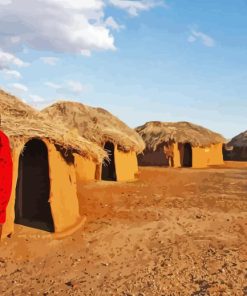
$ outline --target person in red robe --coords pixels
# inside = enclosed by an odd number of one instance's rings
[[[12,174],[13,166],[12,162],[11,151],[8,137],[0,130],[0,239],[2,235],[2,227],[6,220],[6,209],[10,198],[12,187]]]

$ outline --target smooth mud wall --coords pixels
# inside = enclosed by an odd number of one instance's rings
[[[96,167],[97,167],[96,163],[92,160],[85,158],[77,154],[74,154],[75,166],[77,182],[79,184],[80,182],[87,181],[95,180],[96,176]]]
[[[117,181],[126,181],[133,180],[135,179],[135,175],[138,171],[137,157],[135,152],[123,152],[117,149],[116,145],[115,148],[115,152],[114,150],[115,160],[115,165],[116,171]]]
[[[49,200],[54,224],[55,232],[60,233],[69,229],[74,228],[80,223],[79,207],[77,198],[76,179],[75,167],[66,163],[59,151],[57,151],[54,145],[45,140],[44,141],[48,150],[49,167],[50,185],[50,196]],[[6,222],[3,227],[3,231],[2,236],[3,238],[14,232],[15,210],[16,187],[18,176],[19,157],[24,145],[20,145],[20,146],[12,150],[13,170],[13,174],[12,191],[6,214]]]
[[[61,232],[65,231],[70,228],[75,226],[80,221],[79,208],[77,194],[77,190],[76,175],[75,168],[73,164],[68,165],[62,156],[59,151],[57,151],[54,145],[47,143],[49,161],[50,187],[50,202],[53,219],[54,222],[55,232]]]

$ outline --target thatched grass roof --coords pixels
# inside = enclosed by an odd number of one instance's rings
[[[9,136],[12,148],[19,142],[25,142],[32,138],[48,139],[51,142],[58,145],[67,150],[72,150],[86,157],[90,157],[99,162],[106,156],[106,154],[103,149],[94,144],[82,137],[66,128],[62,125],[48,119],[48,117],[42,114],[15,97],[7,93],[0,89],[0,103],[1,125],[1,129]]]
[[[241,133],[233,138],[233,139],[228,142],[226,146],[229,147],[247,147],[247,131],[246,131],[242,133]]]
[[[142,152],[145,147],[145,145],[142,139],[135,131],[109,112],[101,108],[95,108],[76,102],[60,101],[44,109],[42,112],[54,120],[61,122],[68,128],[77,130],[79,134],[89,140],[102,146],[107,140],[117,145],[122,151],[134,151],[138,153]]]
[[[161,144],[168,142],[187,143],[191,143],[192,146],[197,146],[206,147],[212,144],[222,143],[226,141],[220,134],[213,132],[203,127],[187,122],[167,122],[151,121],[153,122],[148,122],[143,125],[136,128],[136,130],[140,135],[143,139],[148,149],[155,150]]]

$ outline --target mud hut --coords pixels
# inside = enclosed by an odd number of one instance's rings
[[[91,159],[96,163],[102,163],[102,158],[106,156],[104,150],[76,134],[71,133],[67,129],[53,121],[48,120],[45,115],[41,114],[15,97],[0,90],[0,102],[1,128],[10,139],[12,153],[13,167],[12,193],[7,209],[6,222],[3,228],[3,238],[14,232],[14,223],[17,223],[53,232],[58,236],[62,237],[78,229],[83,224],[83,219],[80,215],[76,189],[76,176],[74,162],[73,153],[80,155],[82,159]]]
[[[226,144],[224,146],[223,152],[224,156],[224,160],[241,161],[247,161],[247,131],[243,132],[236,136]]]
[[[76,157],[76,161],[78,182],[86,175],[88,179],[97,179],[117,181],[122,181],[133,180],[138,172],[137,154],[143,151],[145,145],[142,139],[134,130],[130,128],[124,123],[107,111],[101,108],[96,108],[84,105],[76,102],[60,101],[46,108],[41,112],[52,118],[63,123],[67,128],[74,129],[78,134],[95,143],[96,143],[108,153],[108,161],[99,166],[94,166],[96,164],[88,162],[89,169],[85,173],[84,166],[84,162],[80,157]]]
[[[221,135],[213,132],[203,127],[187,122],[166,122],[152,121],[136,128],[136,130],[143,139],[146,145],[146,148],[142,154],[138,156],[138,164],[144,166],[160,166],[183,167],[203,168],[209,165],[216,165],[223,164],[222,144],[225,140]]]

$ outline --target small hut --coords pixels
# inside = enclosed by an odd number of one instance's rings
[[[143,151],[145,145],[142,139],[134,130],[130,128],[124,123],[107,111],[101,108],[95,108],[81,104],[76,102],[60,101],[46,108],[42,112],[54,120],[61,122],[68,128],[73,129],[80,135],[103,148],[108,154],[108,161],[99,166],[88,163],[87,171],[84,170],[85,164],[80,157],[76,157],[76,161],[78,181],[79,181],[87,175],[88,180],[97,179],[119,181],[133,180],[138,172],[137,154]]]
[[[82,225],[83,220],[80,216],[77,196],[76,177],[74,162],[73,153],[80,155],[84,159],[91,159],[96,163],[101,163],[106,154],[104,150],[76,134],[71,133],[67,129],[53,121],[48,120],[45,116],[41,114],[15,97],[0,90],[0,100],[1,128],[10,139],[12,153],[13,167],[13,173],[12,192],[7,209],[6,222],[3,228],[3,238],[14,232],[14,223],[17,223],[52,232],[61,237],[74,231]]]
[[[247,131],[243,132],[236,136],[226,144],[224,146],[224,160],[241,161],[247,161]]]
[[[146,148],[142,154],[138,156],[138,164],[144,166],[160,166],[183,167],[203,168],[209,165],[216,165],[223,164],[222,144],[225,140],[221,135],[213,132],[203,127],[187,122],[165,122],[154,121],[146,123],[142,126],[137,127],[136,130],[143,139],[146,145]]]

